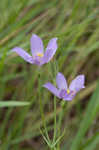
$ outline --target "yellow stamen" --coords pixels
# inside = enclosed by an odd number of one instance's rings
[[[67,94],[71,93],[70,92],[69,88],[68,90],[67,88]]]
[[[37,56],[42,57],[43,57],[43,53],[37,53]]]

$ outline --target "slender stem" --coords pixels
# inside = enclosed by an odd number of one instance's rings
[[[55,142],[56,136],[56,129],[57,131],[56,122],[56,96],[54,96],[54,133],[53,142]]]
[[[57,150],[55,146],[54,148],[51,148],[51,150]]]
[[[56,96],[54,96],[54,129],[53,142],[54,143],[56,139],[57,128],[56,119],[56,104],[57,106],[56,101]],[[54,75],[55,77],[57,73],[57,65],[55,61],[52,66],[50,62],[49,66],[50,64],[50,69],[52,74],[52,78]],[[53,79],[54,85],[56,84],[56,76],[55,79]],[[55,148],[54,147],[54,149],[55,149]]]
[[[50,141],[48,134],[48,131],[47,130],[45,121],[44,116],[43,106],[41,98],[41,85],[42,87],[41,78],[41,73],[39,69],[38,76],[38,83],[39,93],[38,91],[39,97],[39,103],[40,109],[42,120],[44,127],[45,131],[48,141]]]
[[[64,111],[64,110],[63,107],[59,115],[58,126],[59,132],[60,134],[60,129],[62,122],[63,115]]]
[[[42,106],[41,95],[41,74],[39,69],[38,76],[38,89],[39,99],[39,103],[41,115],[42,119],[44,118],[43,110]]]
[[[64,101],[63,100],[61,104],[62,108],[62,109],[59,115],[58,126],[58,134],[60,137],[61,132],[61,128],[62,122],[63,117],[66,106],[67,103]],[[60,147],[60,142],[58,142],[58,150]]]
[[[66,104],[68,104],[64,101],[62,101],[61,105],[62,109],[59,115],[58,126],[59,131],[60,133],[60,128],[61,126],[64,113],[64,112],[66,109]]]

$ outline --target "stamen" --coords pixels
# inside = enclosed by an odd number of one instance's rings
[[[67,94],[71,93],[70,92],[69,88],[68,90],[67,88]]]
[[[42,57],[43,57],[43,53],[37,53],[37,56]]]

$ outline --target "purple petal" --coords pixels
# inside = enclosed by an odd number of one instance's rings
[[[57,38],[54,38],[50,40],[48,44],[45,52],[44,57],[46,63],[50,61],[54,55],[57,49]]]
[[[71,91],[68,95],[67,91],[62,89],[62,91],[61,89],[59,95],[63,100],[70,101],[75,97],[76,93]]]
[[[57,86],[59,89],[63,89],[67,90],[67,83],[65,78],[63,74],[59,72],[56,77],[56,80]]]
[[[59,98],[61,98],[59,96],[59,92],[57,88],[52,84],[49,82],[45,84],[44,83],[43,87],[47,88],[49,91]]]
[[[85,88],[84,84],[85,80],[85,76],[84,75],[80,75],[76,77],[71,83],[69,87],[70,91],[74,91],[77,92],[81,90],[83,88]]]
[[[36,56],[38,52],[39,53],[43,53],[43,48],[44,50],[43,45],[43,43],[40,37],[39,37],[35,34],[33,34],[30,40],[31,44],[31,51],[33,56]]]
[[[44,57],[34,56],[36,57],[32,60],[34,60],[34,64],[35,64],[39,66],[43,66],[41,65],[45,64],[45,62]]]
[[[59,96],[63,99],[66,94],[66,90],[62,89],[61,91],[60,89]]]
[[[41,66],[46,63],[45,58],[46,57],[42,57],[41,59],[40,57],[40,61],[39,66]]]
[[[21,48],[17,47],[16,47],[11,50],[14,52],[15,52],[26,61],[32,64],[34,63],[32,56],[30,55]]]
[[[39,66],[40,65],[41,66],[46,63],[47,63],[46,58],[44,55],[40,60]]]
[[[70,94],[66,95],[63,99],[63,100],[70,101],[73,99],[74,99],[74,98],[76,94],[75,95],[71,95]]]

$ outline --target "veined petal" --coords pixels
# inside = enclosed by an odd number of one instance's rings
[[[69,94],[69,95],[64,96],[63,100],[67,101],[71,101],[73,98],[74,100],[74,98],[76,94],[72,95]]]
[[[42,57],[41,59],[40,57],[40,61],[39,66],[41,66],[46,63],[45,61],[45,57]]]
[[[21,48],[20,47],[16,47],[11,50],[14,52],[15,52],[26,61],[32,64],[34,63],[32,56],[30,55]]]
[[[62,89],[62,91],[61,89],[59,95],[63,100],[70,101],[75,97],[76,93],[77,92],[74,92],[70,91],[69,95],[66,90]]]
[[[46,63],[50,61],[54,55],[57,49],[57,38],[52,38],[49,42],[46,49],[44,56],[45,61]]]
[[[83,88],[85,88],[84,84],[85,80],[85,76],[84,75],[80,75],[76,77],[71,83],[69,87],[70,90],[73,91],[77,92],[81,90]]]
[[[44,83],[43,87],[47,88],[49,91],[59,98],[61,98],[59,96],[59,92],[57,88],[52,84],[49,82],[45,84]]]
[[[56,77],[56,80],[57,86],[59,89],[63,89],[67,90],[67,83],[65,78],[63,74],[59,72]]]
[[[43,54],[43,48],[44,50],[43,45],[42,39],[35,34],[33,34],[30,40],[31,44],[31,51],[33,56],[35,56],[40,53],[41,54]]]

